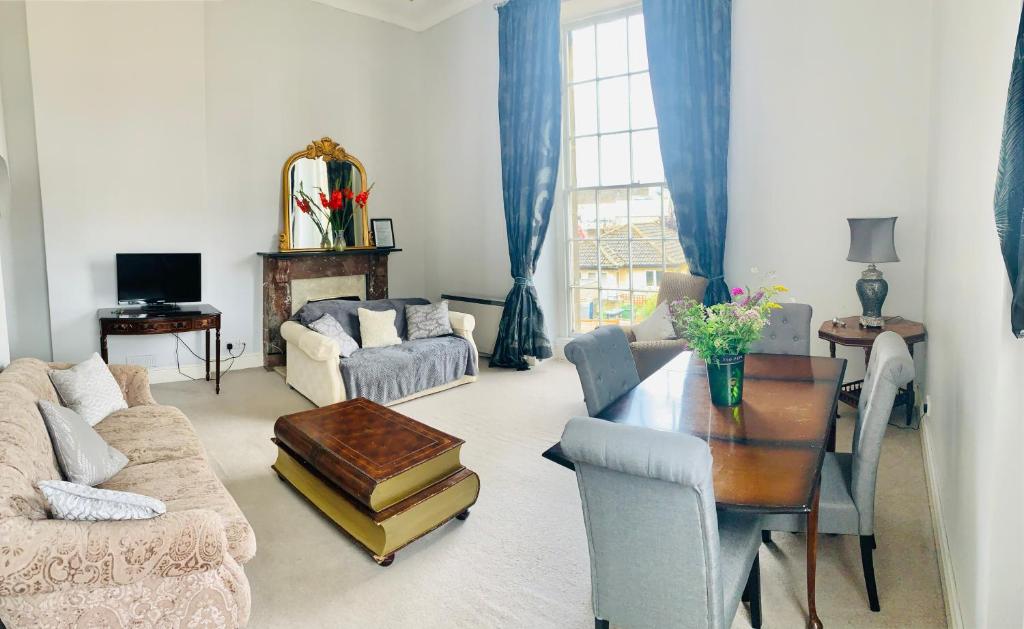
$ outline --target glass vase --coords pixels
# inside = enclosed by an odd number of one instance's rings
[[[335,230],[334,233],[333,246],[333,250],[337,252],[341,252],[345,251],[346,247],[346,242],[344,232],[344,230]]]
[[[711,400],[714,405],[721,406],[735,406],[740,404],[742,400],[744,373],[744,364],[745,354],[718,356],[707,360],[707,369]]]

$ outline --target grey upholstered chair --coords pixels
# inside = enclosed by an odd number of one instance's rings
[[[637,341],[630,326],[622,326],[627,336],[639,376],[644,379],[682,352],[688,349],[686,342],[680,339],[674,339],[651,341]],[[703,301],[708,282],[707,278],[679,272],[665,272],[661,278],[657,303],[672,302],[689,298],[699,302]]]
[[[640,381],[625,333],[619,326],[603,326],[576,338],[567,344],[564,351],[567,359],[575,365],[581,382],[588,413],[594,416],[623,394],[637,385]]]
[[[879,335],[874,342],[858,406],[858,415],[854,432],[852,453],[826,453],[821,474],[821,488],[818,533],[859,535],[861,555],[870,609],[875,612],[880,610],[873,566],[873,551],[876,545],[874,534],[874,506],[877,471],[883,439],[898,388],[914,379],[914,364],[903,338],[891,331]],[[796,532],[805,531],[806,517],[792,515],[775,515],[764,518],[765,530]]]
[[[560,440],[564,453],[575,465],[590,550],[593,610],[597,629],[607,628],[610,622],[621,627],[676,627],[722,629],[730,627],[741,599],[750,601],[751,625],[760,628],[761,620],[758,552],[760,545],[761,520],[757,515],[717,513],[712,478],[712,457],[706,441],[685,433],[665,432],[578,416],[569,421]]]
[[[757,353],[803,355],[810,355],[810,328],[813,311],[811,306],[807,304],[791,303],[782,304],[782,309],[773,310],[770,316],[769,325],[764,328],[762,338],[751,347],[750,352]]]

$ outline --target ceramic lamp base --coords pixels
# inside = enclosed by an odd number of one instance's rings
[[[881,309],[888,293],[888,284],[883,278],[882,272],[876,268],[872,263],[862,274],[861,278],[856,282],[856,290],[862,306],[862,315],[859,320],[862,327],[880,328],[884,326],[884,319],[881,313]]]

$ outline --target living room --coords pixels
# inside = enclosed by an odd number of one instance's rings
[[[0,619],[7,626],[493,627],[688,626],[1022,627],[1021,498],[1013,483],[1022,396],[1011,380],[1024,364],[1018,340],[1024,320],[1016,277],[1020,220],[1013,115],[1022,102],[1020,1],[602,0],[271,0],[74,2],[0,1],[0,367],[0,409]],[[676,522],[665,536],[625,523],[604,554],[599,500],[582,500],[598,477],[574,440],[609,427],[569,421],[593,416],[637,434],[609,433],[611,453],[661,453],[658,439],[696,416],[734,422],[695,444],[680,442],[671,465],[703,465],[709,448],[719,527],[757,512],[763,532],[727,611],[711,613],[715,575],[709,569],[705,601],[660,594],[675,577],[695,586],[685,558],[639,569],[632,595],[611,598],[598,584],[632,576],[639,562],[615,553],[635,546],[660,557],[703,546],[697,527]],[[326,422],[318,409],[358,397],[373,399],[372,414],[459,446],[453,464],[479,488],[397,541],[375,548],[339,510],[354,499],[377,525],[384,516],[297,449]],[[71,365],[98,366],[115,404],[89,422],[90,383],[79,399],[89,432],[128,462],[94,487],[141,494],[156,512],[146,522],[62,522],[39,482],[72,480],[43,406],[64,418],[76,407]],[[806,494],[791,503],[751,501],[755,480],[741,481],[722,443],[779,445],[781,430],[816,425]],[[743,340],[745,399],[718,404],[709,389],[715,338],[698,336],[715,303],[755,309],[759,287],[787,289],[764,303],[756,340]],[[94,531],[123,530],[143,548],[187,509],[205,512],[222,557],[185,568],[123,553],[96,560]],[[873,439],[872,509],[850,503],[867,520],[854,532],[830,528],[829,461],[849,460],[866,434]],[[899,374],[875,431],[865,430],[866,384],[887,364],[883,346],[895,333]],[[764,349],[790,331],[768,304],[809,307],[786,352]],[[642,513],[639,489],[622,494],[610,509]],[[827,404],[801,388],[787,373],[811,373]],[[783,514],[808,527],[813,512],[820,535],[787,532]],[[303,173],[303,161],[323,170],[325,197]],[[368,358],[401,353],[407,374]],[[762,452],[763,475],[786,458]],[[692,169],[698,145],[709,170]]]

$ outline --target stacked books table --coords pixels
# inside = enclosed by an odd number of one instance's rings
[[[463,441],[368,400],[357,399],[280,417],[273,428],[279,455],[272,469],[370,553],[378,564],[385,566],[392,564],[396,551],[454,518],[465,520],[479,493],[479,477],[460,463],[460,451]]]

